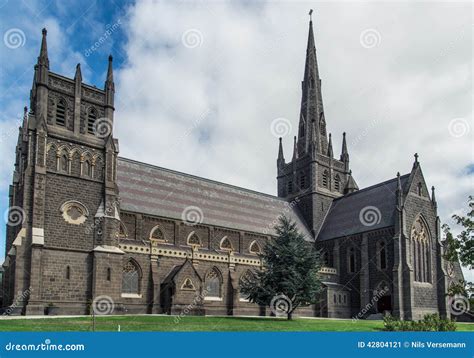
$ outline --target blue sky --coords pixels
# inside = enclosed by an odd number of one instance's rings
[[[291,159],[292,138],[297,127],[309,8],[314,8],[315,34],[328,130],[333,133],[334,153],[339,156],[343,130],[347,132],[353,174],[361,188],[410,171],[414,153],[418,151],[428,187],[436,186],[439,212],[443,222],[452,223],[449,216],[463,211],[473,186],[472,69],[472,3],[287,2],[167,1],[24,1],[0,0],[0,131],[2,162],[0,169],[0,214],[6,210],[19,119],[28,99],[43,26],[48,28],[48,46],[51,70],[73,78],[76,63],[81,62],[84,81],[102,88],[109,52],[114,56],[116,92],[115,136],[120,140],[120,155],[272,194],[276,192],[276,169],[277,141],[270,126],[276,118],[285,118],[291,126],[283,139],[286,159]],[[5,43],[5,36],[11,29],[20,34],[20,46]],[[0,225],[0,246],[3,247],[5,225]]]

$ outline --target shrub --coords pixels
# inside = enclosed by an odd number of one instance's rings
[[[384,317],[384,330],[387,331],[455,331],[456,329],[455,321],[450,319],[444,319],[440,318],[438,314],[426,314],[422,320],[416,321],[404,321],[389,315]]]

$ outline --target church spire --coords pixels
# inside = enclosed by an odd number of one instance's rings
[[[299,129],[298,154],[301,156],[309,152],[311,148],[317,148],[318,152],[326,155],[328,142],[325,131],[324,114],[321,91],[321,81],[319,75],[312,19],[310,17],[306,54],[304,76],[302,83],[302,94]],[[320,125],[324,129],[320,131]],[[316,138],[311,138],[314,134]],[[311,17],[312,11],[309,12]],[[315,146],[313,142],[317,142]]]
[[[282,137],[280,137],[279,140],[279,148],[277,162],[277,166],[278,168],[282,167],[285,163],[285,160],[283,150],[282,141]]]
[[[294,145],[293,156],[292,160],[295,164],[295,162],[298,157],[298,156],[297,139],[295,135],[294,138]]]
[[[341,153],[340,160],[344,162],[348,162],[349,160],[349,156],[347,148],[346,137],[346,132],[343,132],[342,150]]]
[[[332,141],[332,137],[330,132],[329,135],[329,139],[327,155],[329,158],[333,158],[333,154]]]
[[[432,191],[431,200],[434,207],[437,208],[437,203],[435,195],[435,188],[433,185],[431,189],[433,190]]]
[[[403,196],[401,181],[400,172],[397,172],[397,187],[396,192],[397,206],[401,211],[402,205],[402,194]]]
[[[109,55],[108,60],[108,68],[107,73],[106,84],[107,86],[107,82],[109,83],[113,83],[113,64],[112,66],[113,59],[112,55]]]
[[[76,66],[76,70],[75,74],[74,79],[76,82],[82,82],[82,76],[80,64],[79,62]]]
[[[49,63],[47,47],[47,39],[46,41],[47,32],[46,28],[42,28],[42,39],[39,57],[38,56],[37,64],[41,66],[41,65],[47,67],[45,68],[49,69]]]
[[[105,96],[106,108],[105,117],[112,121],[113,121],[114,103],[114,99],[115,89],[113,77],[113,59],[112,55],[109,55],[108,60],[108,64],[107,75],[106,80],[104,86],[106,97]]]

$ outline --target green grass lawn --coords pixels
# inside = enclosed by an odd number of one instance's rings
[[[364,321],[317,319],[306,319],[300,318],[290,321],[274,318],[218,317],[208,317],[188,316],[179,318],[172,316],[128,316],[102,316],[96,318],[96,331],[117,331],[120,324],[121,331],[238,331],[381,331],[383,326],[382,321]],[[30,319],[10,319],[0,320],[0,331],[92,331],[92,319],[88,316],[78,318],[52,318]],[[458,331],[474,331],[474,324],[458,323]]]

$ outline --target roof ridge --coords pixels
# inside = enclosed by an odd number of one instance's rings
[[[333,200],[333,202],[338,200],[343,199],[348,197],[357,195],[359,193],[374,189],[380,186],[385,185],[393,181],[397,180],[396,176],[395,178],[389,179],[379,183],[374,184],[370,186],[356,191],[347,195],[342,196]],[[401,176],[399,177],[401,178],[409,177],[410,173],[408,173]]]
[[[188,177],[194,179],[200,180],[205,182],[217,184],[236,189],[249,193],[268,197],[280,201],[288,203],[288,200],[269,194],[250,189],[245,188],[241,187],[231,184],[222,182],[215,180],[197,176],[197,175],[190,174],[167,168],[161,167],[156,165],[143,162],[132,159],[122,157],[118,157],[118,159],[132,163],[143,165],[148,167],[165,171],[170,173],[177,174]]]

